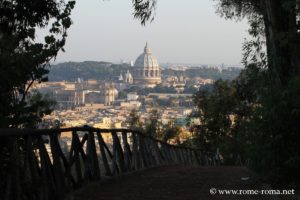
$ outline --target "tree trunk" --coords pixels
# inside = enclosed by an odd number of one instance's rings
[[[282,85],[286,85],[287,83],[293,76],[298,74],[300,65],[299,58],[299,33],[297,33],[297,27],[295,6],[290,6],[287,8],[284,4],[284,0],[262,0],[263,7],[264,13],[264,19],[266,35],[269,66],[274,81]]]

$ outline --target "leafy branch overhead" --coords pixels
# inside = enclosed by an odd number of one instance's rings
[[[245,17],[250,25],[249,33],[252,38],[244,43],[243,50],[245,68],[236,80],[230,82],[218,81],[214,83],[212,91],[199,91],[195,96],[194,101],[198,108],[194,115],[200,119],[201,124],[194,127],[198,144],[202,147],[213,150],[219,148],[226,158],[227,164],[233,164],[237,158],[277,186],[282,186],[287,184],[298,184],[300,163],[299,148],[300,138],[299,134],[300,104],[300,59],[299,55],[300,49],[300,0],[280,0],[276,1],[266,0],[216,0],[218,13],[227,19],[241,20]]]
[[[136,19],[140,20],[142,25],[145,25],[147,22],[148,21],[152,22],[154,20],[156,7],[157,1],[158,0],[132,0],[134,11],[134,13],[133,14]]]
[[[47,0],[31,1],[5,0],[0,3],[0,53],[0,126],[17,126],[22,124],[22,113],[26,107],[30,107],[30,101],[27,101],[26,98],[30,88],[34,82],[40,82],[47,81],[47,75],[49,71],[49,61],[57,56],[58,51],[63,50],[67,35],[67,31],[72,23],[70,16],[71,12],[75,5],[75,1],[51,1]],[[36,40],[36,29],[49,29],[43,43]]]
[[[300,46],[300,16],[300,4],[299,0],[280,0],[276,1],[264,0],[212,0],[216,2],[216,12],[227,19],[232,19],[239,20],[246,18],[250,25],[249,33],[254,39],[245,42],[243,46],[244,53],[243,63],[247,65],[253,62],[258,64],[263,68],[267,68],[272,74],[273,81],[280,85],[287,85],[289,79],[300,72],[300,60],[299,56]],[[157,0],[133,0],[134,13],[134,17],[140,20],[143,26],[148,21],[153,21],[155,14]]]

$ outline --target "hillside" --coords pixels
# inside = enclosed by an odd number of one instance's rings
[[[178,71],[170,69],[165,69],[163,72],[164,75],[174,75],[178,76],[183,75],[181,76],[192,78],[196,77],[200,77],[210,79],[216,80],[220,79],[227,80],[232,80],[236,78],[240,73],[241,69],[239,68],[225,68],[221,70],[219,68],[199,67],[192,67],[194,68],[190,68],[184,71]]]
[[[126,72],[130,67],[129,65],[125,64],[114,64],[107,62],[85,61],[83,62],[69,62],[61,63],[56,65],[52,65],[50,69],[49,77],[49,81],[60,81],[64,80],[69,81],[74,81],[78,79],[78,78],[82,78],[83,80],[92,79],[110,80],[113,76],[118,76],[122,72]]]
[[[115,64],[107,62],[85,61],[83,62],[67,62],[54,65],[51,66],[49,76],[49,81],[74,81],[81,77],[84,80],[90,79],[105,80],[109,80],[113,77],[118,76],[126,71],[131,68],[129,64]],[[216,68],[198,67],[194,67],[183,71],[178,71],[170,69],[162,69],[162,76],[178,76],[182,75],[190,78],[197,77],[207,78],[215,80],[220,79],[231,80],[237,77],[240,72],[240,68],[229,68],[220,70]]]

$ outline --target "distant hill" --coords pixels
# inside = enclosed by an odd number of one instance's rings
[[[215,80],[221,79],[226,80],[232,80],[234,79],[240,74],[241,68],[224,68],[224,69],[208,67],[194,67],[190,68],[185,70],[186,71],[181,71],[170,69],[165,69],[163,72],[164,75],[168,75],[183,76],[191,78],[198,77]]]
[[[115,64],[108,62],[85,61],[83,62],[67,62],[54,65],[51,66],[49,76],[48,75],[49,81],[74,81],[81,77],[84,80],[92,79],[101,80],[111,80],[112,78],[120,75],[120,73],[124,73],[132,67],[127,64]],[[215,80],[220,79],[231,80],[235,78],[239,75],[241,68],[226,68],[221,70],[218,68],[198,67],[194,67],[183,71],[179,71],[171,69],[163,69],[162,74],[165,75],[173,75],[180,76],[180,75],[192,78],[197,77],[207,78]]]
[[[91,79],[104,80],[108,80],[115,76],[119,76],[121,72],[125,72],[131,67],[127,64],[114,64],[107,62],[85,61],[83,62],[67,62],[54,65],[51,66],[49,76],[48,74],[49,81],[74,81],[78,79],[78,78],[82,78],[85,80]]]

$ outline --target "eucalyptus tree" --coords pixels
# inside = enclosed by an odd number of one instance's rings
[[[129,116],[127,120],[127,124],[128,123],[130,129],[135,130],[142,131],[144,125],[142,121],[141,116],[136,109],[133,109],[129,114]]]
[[[67,35],[67,29],[71,26],[72,22],[70,17],[71,11],[74,7],[75,1],[36,0],[30,1],[8,0],[1,0],[0,3],[0,93],[0,127],[23,127],[32,123],[30,119],[36,120],[50,110],[42,108],[49,105],[39,95],[29,101],[29,91],[32,85],[36,82],[42,82],[47,80],[49,61],[56,56],[59,50],[63,50]],[[44,29],[48,28],[48,33],[44,38],[44,42],[38,42],[36,36],[37,29]]]
[[[280,0],[276,1],[268,0],[218,0],[218,12],[227,18],[232,19],[232,18],[239,19],[246,17],[250,23],[251,27],[249,34],[258,39],[252,43],[256,52],[258,52],[260,57],[265,57],[265,54],[262,50],[260,45],[265,43],[267,57],[265,65],[271,73],[274,82],[282,85],[286,85],[290,79],[300,73],[300,60],[299,56],[300,46],[300,0]]]
[[[239,123],[239,132],[243,129],[246,136],[247,149],[252,165],[256,170],[278,182],[299,180],[300,156],[299,146],[300,140],[299,130],[300,108],[300,33],[300,0],[211,0],[217,3],[217,12],[226,19],[239,20],[246,19],[250,25],[249,33],[253,38],[244,43],[243,59],[246,69],[238,78],[232,86],[237,93],[230,102],[238,101],[229,111],[234,111]],[[200,112],[199,116],[203,117],[202,121],[204,126],[198,131],[208,133],[202,142],[207,143],[210,132],[214,136],[219,133],[221,135],[208,141],[218,141],[233,130],[229,124],[223,107],[229,107],[221,102],[226,100],[229,94],[222,92],[223,96],[207,101],[211,95],[210,93],[198,93],[195,103],[199,103]],[[157,0],[140,0],[143,4],[134,15],[140,19],[153,19],[155,7]],[[211,125],[210,120],[218,122]],[[215,90],[212,94],[217,94],[219,90]],[[220,85],[216,83],[214,87]]]
[[[262,67],[266,67],[272,72],[273,80],[279,84],[285,85],[290,78],[300,73],[300,59],[299,55],[300,47],[300,0],[216,0],[212,0],[217,2],[217,12],[222,16],[228,19],[240,20],[246,18],[251,26],[249,32],[255,39],[245,45],[245,62],[249,58],[251,62],[262,61],[259,63]],[[148,20],[154,20],[156,4],[158,0],[134,0],[135,10],[134,16],[139,19],[140,19],[144,25]],[[264,52],[264,47],[266,48],[266,52]]]

